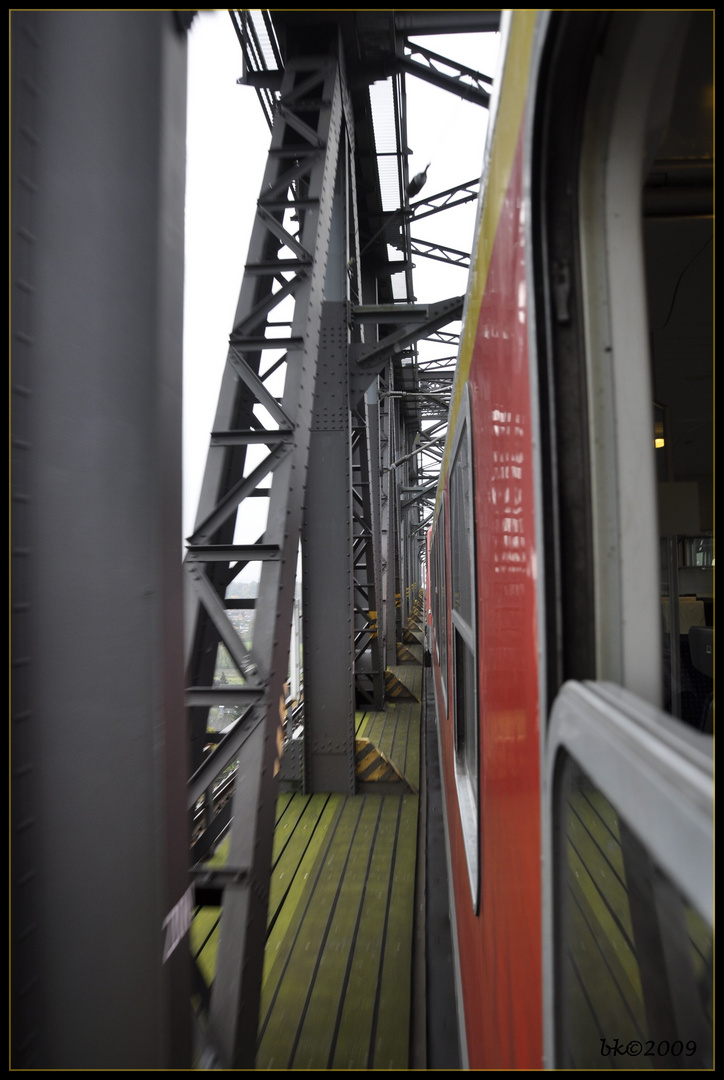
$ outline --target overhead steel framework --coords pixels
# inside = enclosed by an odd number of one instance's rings
[[[194,849],[197,902],[221,903],[221,942],[210,996],[200,982],[209,1051],[222,1067],[254,1066],[275,801],[279,781],[298,790],[355,793],[354,716],[357,704],[383,709],[385,667],[396,662],[396,644],[420,583],[420,553],[438,482],[463,296],[418,305],[412,275],[414,254],[468,266],[469,253],[412,238],[414,222],[476,198],[479,181],[463,178],[459,186],[410,202],[405,79],[407,73],[485,107],[492,79],[409,40],[410,35],[496,30],[498,12],[256,12],[230,11],[245,63],[241,82],[254,87],[272,134],[229,348],[196,523],[185,560],[187,588],[187,694],[194,765],[187,804],[195,822]],[[237,630],[231,585],[257,566],[255,597],[244,602],[252,619],[243,636]],[[231,836],[224,873],[209,874],[204,860],[222,834]],[[301,605],[303,659],[301,680],[289,676],[300,667],[291,643],[296,602]],[[421,363],[417,347],[423,338],[443,346],[446,357]],[[217,794],[231,775],[234,785],[232,809],[216,814]]]

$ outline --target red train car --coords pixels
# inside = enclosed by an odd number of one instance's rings
[[[446,450],[428,549],[430,638],[444,794],[461,1047],[465,1068],[704,1068],[712,1066],[713,782],[713,14],[709,12],[556,12],[515,9],[502,17],[500,67],[488,134],[476,235]]]

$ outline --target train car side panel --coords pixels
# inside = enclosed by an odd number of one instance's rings
[[[503,16],[503,64],[492,106],[474,256],[431,545],[431,638],[443,782],[462,1054],[465,1068],[610,1067],[611,1043],[633,1047],[628,1067],[710,1067],[712,1060],[713,998],[713,509],[713,428],[707,392],[713,343],[709,332],[713,219],[712,76],[708,67],[712,26],[709,13],[515,12]],[[659,1063],[637,1057],[649,1042]]]
[[[448,704],[438,698],[442,724],[443,756],[468,1061],[470,1067],[538,1068],[542,1061],[540,871],[538,664],[534,487],[525,277],[525,241],[523,207],[523,119],[533,23],[530,17],[511,39],[506,66],[506,92],[499,104],[454,403],[446,492],[449,504],[451,649]],[[468,466],[460,454],[469,427],[474,503],[477,686],[476,705],[466,687],[465,604],[459,593],[467,578],[455,568],[466,557],[461,537],[467,523],[455,505],[462,500],[456,475]],[[465,809],[465,760],[472,738],[461,715],[475,706],[477,713],[479,866],[471,865],[470,821]]]
[[[508,1061],[511,1067],[539,1067],[541,1060],[540,973],[540,865],[538,664],[534,491],[525,284],[524,222],[522,212],[522,147],[519,143],[480,317],[470,381],[474,415],[476,494],[479,529],[478,560],[482,754],[481,761],[483,795],[481,809],[483,839],[482,892],[486,997],[498,1004],[487,1016],[483,1052],[486,1061]],[[495,328],[508,327],[507,334],[493,334]]]

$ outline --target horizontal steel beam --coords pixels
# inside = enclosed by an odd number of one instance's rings
[[[394,11],[394,29],[413,35],[433,35],[482,33],[495,32],[499,30],[501,14],[500,10],[478,10],[435,11],[431,10],[415,11]]]
[[[410,345],[438,331],[442,327],[461,318],[465,298],[461,296],[429,305],[420,305],[428,307],[429,317],[424,321],[409,325],[410,319],[398,332],[388,335],[373,346],[357,345],[351,347],[350,354],[361,369],[370,369],[400,353]],[[403,321],[405,317],[401,317],[399,321]]]
[[[490,93],[480,87],[463,82],[459,76],[447,75],[423,63],[404,57],[399,57],[395,63],[396,69],[417,77],[437,87],[448,91],[463,99],[487,108],[490,102]],[[445,61],[452,66],[456,66],[452,62]]]
[[[424,197],[411,204],[406,214],[409,221],[416,221],[442,211],[477,199],[479,193],[480,181],[478,176],[465,183],[455,186],[438,193]]]
[[[231,562],[278,561],[281,557],[281,552],[278,545],[254,544],[250,545],[204,545],[188,546],[186,560],[193,562]]]
[[[190,687],[185,690],[185,702],[188,707],[211,707],[247,706],[261,701],[264,691],[257,688],[249,688],[242,686],[221,686],[217,687]]]
[[[378,305],[357,305],[352,308],[352,318],[355,323],[395,324],[415,322],[426,322],[431,316],[431,304],[393,304]]]

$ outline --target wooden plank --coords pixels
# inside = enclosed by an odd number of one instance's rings
[[[368,731],[367,738],[385,754],[391,740],[387,736],[390,724],[394,724],[396,717],[395,711],[388,708],[384,711],[375,713],[373,721]]]
[[[371,1067],[372,1053],[371,1035],[377,1009],[380,984],[380,971],[383,954],[383,936],[386,923],[401,804],[399,797],[382,797],[378,800],[380,804],[380,818],[368,873],[360,924],[355,946],[353,963],[339,1021],[336,1045],[331,1068],[339,1069],[365,1069]],[[408,917],[414,917],[412,908]]]
[[[295,796],[291,793],[283,793],[277,797],[277,808],[273,847],[272,866],[275,865],[295,830],[299,820],[302,815],[309,800],[309,796],[299,795]]]
[[[389,720],[385,733],[384,746],[389,757],[394,760],[399,760],[400,766],[404,771],[404,762],[406,754],[406,744],[408,732],[407,717],[407,711],[400,707],[400,702],[391,703],[388,713]]]
[[[377,745],[379,745],[378,739],[378,735],[385,718],[385,711],[374,711],[366,714],[366,723],[363,729],[358,732],[358,736],[368,738]]]
[[[385,938],[384,955],[380,987],[380,1001],[374,1043],[372,1068],[380,1069],[409,1068],[409,1055],[414,898],[419,796],[402,796],[393,877]]]
[[[221,907],[206,906],[197,910],[194,914],[190,932],[192,954],[197,956],[199,966],[208,985],[212,982],[215,974],[219,935]],[[292,804],[293,795],[282,792],[277,799],[274,847],[274,861],[278,858],[288,835],[309,797],[305,796],[299,797],[300,801]],[[226,864],[228,851],[228,837],[217,848],[213,856],[204,863],[210,869],[220,868]],[[270,893],[270,914],[274,909],[274,879],[272,879]]]
[[[345,997],[351,963],[357,958],[358,932],[371,856],[381,808],[381,799],[362,797],[363,803],[328,922],[293,1060],[293,1068],[329,1068],[333,1057],[337,1033],[337,1022]],[[366,1039],[369,1044],[369,1028]]]
[[[275,833],[275,867],[270,898],[270,931],[266,949],[257,1068],[407,1068],[409,1056],[412,957],[418,796],[303,796],[289,794]],[[365,733],[418,787],[419,781],[420,704],[415,701],[389,703],[385,711],[355,713],[356,734]],[[313,814],[312,800],[329,800],[322,813]]]
[[[620,925],[598,891],[588,870],[569,843],[569,866],[570,910],[568,944],[578,977],[589,999],[599,1027],[603,1033],[617,1028],[621,1041],[645,1038],[647,1029],[636,957],[621,931]]]
[[[205,906],[195,910],[190,929],[190,938],[192,954],[197,958],[198,964],[206,983],[210,986],[216,970],[216,960],[218,948],[221,906]],[[211,869],[223,867],[227,860],[229,842],[228,837],[219,844],[214,854],[203,864]]]
[[[389,756],[398,763],[398,767],[404,772],[406,771],[407,749],[408,740],[410,733],[410,723],[411,707],[420,709],[416,702],[395,702],[395,717],[396,721],[389,745]]]
[[[387,720],[381,742],[383,751],[404,771],[404,761],[406,754],[406,743],[408,731],[407,717],[408,713],[402,702],[391,702],[388,707],[387,714]]]
[[[317,864],[329,840],[328,833],[341,812],[344,796],[320,794],[312,797],[305,825],[308,834],[306,846],[282,905],[272,927],[268,932],[265,949],[264,968],[260,1014],[261,1019],[260,1030],[266,1022],[290,947],[287,938],[293,939],[304,912],[304,899],[314,880]]]
[[[397,723],[390,749],[389,755],[416,789],[419,787],[419,748],[421,707],[418,703],[408,702],[396,702]]]
[[[569,807],[585,821],[586,826],[600,848],[606,852],[606,856],[616,874],[624,883],[626,878],[620,839],[618,817],[615,810],[600,792],[591,787],[584,787],[573,793],[569,801]]]
[[[600,1036],[595,1017],[587,997],[578,984],[578,969],[568,952],[564,961],[567,970],[566,981],[568,986],[577,988],[578,992],[574,992],[567,996],[564,1007],[565,1027],[570,1036],[563,1047],[567,1059],[561,1065],[565,1068],[583,1068],[590,1062],[593,1052],[600,1052]]]
[[[294,1056],[296,1033],[300,1028],[307,1006],[308,992],[313,983],[319,955],[326,935],[330,916],[364,801],[356,798],[344,801],[332,826],[327,830],[326,839],[294,916],[272,968],[269,983],[271,993],[261,1036],[257,1061],[257,1067],[283,1069],[291,1067]]]
[[[609,834],[600,838],[606,845],[602,846],[596,839],[596,823],[585,800],[576,800],[577,810],[568,814],[568,839],[585,868],[586,874],[580,883],[595,911],[601,905],[607,909],[600,921],[606,916],[606,925],[612,921],[624,938],[630,952],[634,950],[634,935],[631,920],[625,876],[617,871],[616,866],[623,870],[620,846]]]
[[[389,701],[386,710],[368,714],[366,732],[366,737],[387,756],[390,760],[413,786],[417,790],[419,786],[421,707],[417,701]]]
[[[642,991],[621,848],[618,836],[618,822],[608,803],[596,797],[597,792],[574,792],[569,802],[568,826],[569,870],[573,898],[572,909],[578,908],[595,943],[587,961],[578,963],[578,970],[596,1013],[605,1007],[599,1001],[603,993],[610,999],[620,1001],[640,1031],[646,1031]],[[606,991],[601,989],[606,979]]]
[[[270,937],[280,916],[281,908],[289,896],[299,873],[302,877],[300,883],[305,884],[304,872],[316,855],[323,840],[325,826],[319,827],[329,799],[328,793],[311,796],[294,794],[286,815],[278,825],[275,833],[273,869],[271,878],[266,951],[270,954],[268,961],[265,953],[265,968],[276,949],[279,938],[280,929],[270,943]],[[313,847],[308,854],[309,844]],[[280,830],[280,825],[287,826]]]
[[[375,714],[374,712],[365,711],[361,712],[359,711],[355,713],[355,733],[356,737],[368,737],[367,733]]]
[[[277,798],[276,809],[276,824],[278,825],[292,799],[292,793],[280,793]]]
[[[409,782],[414,786],[415,790],[420,790],[420,754],[421,732],[421,707],[411,704],[407,706],[408,712],[407,726],[408,730],[405,750],[404,773]]]
[[[221,907],[207,907],[197,909],[193,917],[190,930],[190,937],[192,954],[196,957],[201,972],[207,985],[211,985],[215,971],[218,946],[218,929]]]

